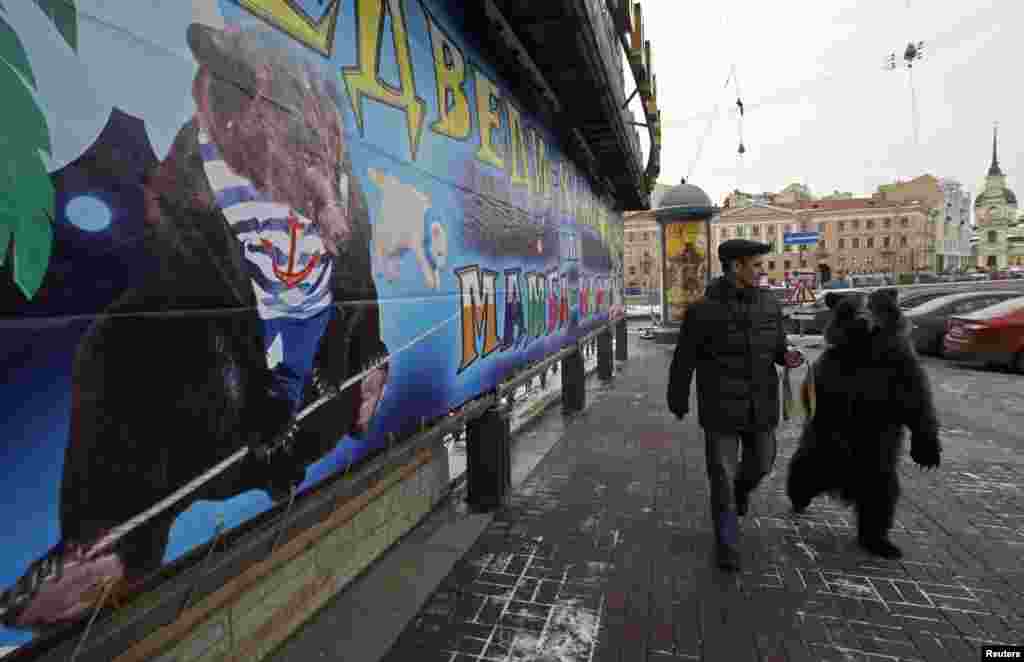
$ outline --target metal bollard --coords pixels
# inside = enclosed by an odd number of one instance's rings
[[[506,407],[496,405],[486,410],[482,415],[467,424],[467,503],[474,509],[480,511],[489,511],[499,508],[505,504],[511,487],[511,452],[510,448],[511,424]]]
[[[614,374],[614,366],[612,346],[612,336],[610,328],[606,328],[598,337],[597,341],[598,363],[598,375],[601,380],[611,380]]]
[[[571,413],[582,411],[585,407],[586,402],[585,379],[585,367],[582,352],[578,350],[562,359],[562,397],[563,413]]]
[[[628,360],[627,337],[627,320],[624,318],[619,320],[615,323],[616,331],[616,354],[615,358],[619,361],[624,361]]]

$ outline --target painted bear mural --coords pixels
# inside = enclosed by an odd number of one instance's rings
[[[911,459],[921,467],[934,468],[940,464],[941,447],[938,432],[939,427],[928,379],[908,339],[908,322],[898,308],[896,290],[879,290],[867,296],[828,294],[826,302],[835,315],[826,332],[827,350],[814,364],[801,392],[806,411],[813,411],[789,467],[786,490],[796,512],[803,512],[817,495],[831,492],[856,508],[859,544],[870,553],[887,558],[899,558],[902,551],[888,539],[900,493],[898,470],[905,426],[910,430]]]
[[[7,627],[42,629],[81,619],[99,600],[104,586],[129,593],[162,564],[173,520],[197,500],[223,500],[259,488],[280,501],[303,479],[306,467],[333,449],[344,435],[365,433],[383,395],[388,373],[370,254],[371,229],[365,196],[352,172],[338,109],[342,101],[336,86],[261,30],[226,32],[193,23],[188,30],[188,44],[199,66],[193,88],[196,116],[180,130],[166,158],[146,180],[147,247],[160,261],[158,274],[122,296],[99,316],[80,344],[74,363],[71,423],[59,499],[61,541],[30,567],[16,585],[0,596],[0,617]],[[245,447],[256,450],[161,513],[128,531],[123,525]],[[296,413],[312,401],[336,393],[294,427]],[[286,445],[270,446],[284,436]]]

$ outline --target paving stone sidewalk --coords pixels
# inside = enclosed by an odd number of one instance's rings
[[[389,662],[540,661],[544,662],[767,661],[978,661],[983,643],[1024,644],[1024,499],[1021,455],[960,430],[944,430],[944,466],[937,472],[924,474],[904,460],[904,492],[893,537],[907,555],[901,562],[872,559],[855,548],[852,511],[821,498],[802,516],[793,516],[783,492],[786,467],[796,442],[799,420],[779,428],[780,451],[775,469],[759,490],[742,527],[743,572],[726,574],[713,567],[702,437],[694,419],[679,424],[665,409],[664,396],[671,349],[630,338],[631,358],[611,387],[588,393],[588,405],[431,597],[385,658]]]

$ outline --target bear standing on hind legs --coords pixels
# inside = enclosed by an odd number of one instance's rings
[[[829,349],[812,365],[802,391],[805,409],[813,414],[804,429],[799,448],[791,460],[786,490],[797,514],[805,510],[814,498],[829,491],[857,509],[859,544],[868,552],[886,558],[900,558],[903,552],[888,539],[900,491],[898,473],[904,425],[911,431],[911,459],[924,469],[938,467],[941,453],[937,420],[928,379],[907,337],[907,323],[898,306],[895,289],[874,291],[869,296],[828,294],[826,303],[835,315],[825,334]]]

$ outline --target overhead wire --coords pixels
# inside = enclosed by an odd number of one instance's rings
[[[752,102],[744,102],[744,113],[757,110],[767,106],[778,105],[795,102],[807,96],[822,85],[840,78],[866,72],[864,65],[836,71],[827,71],[788,88],[777,88],[774,92]],[[941,47],[967,41],[992,30],[992,19],[988,16],[1002,1],[996,0],[984,11],[978,12],[931,38],[928,43],[932,52]],[[669,118],[663,119],[661,125],[663,129],[681,129],[693,122],[715,118],[717,103],[715,108],[711,108],[676,121]]]
[[[708,117],[704,132],[698,139],[697,147],[694,159],[693,159],[687,172],[687,181],[691,180],[696,166],[702,157],[704,145],[712,130],[714,121],[720,116],[721,100],[715,106],[714,113]],[[734,64],[730,69],[725,82],[724,89],[727,90],[735,68]]]

